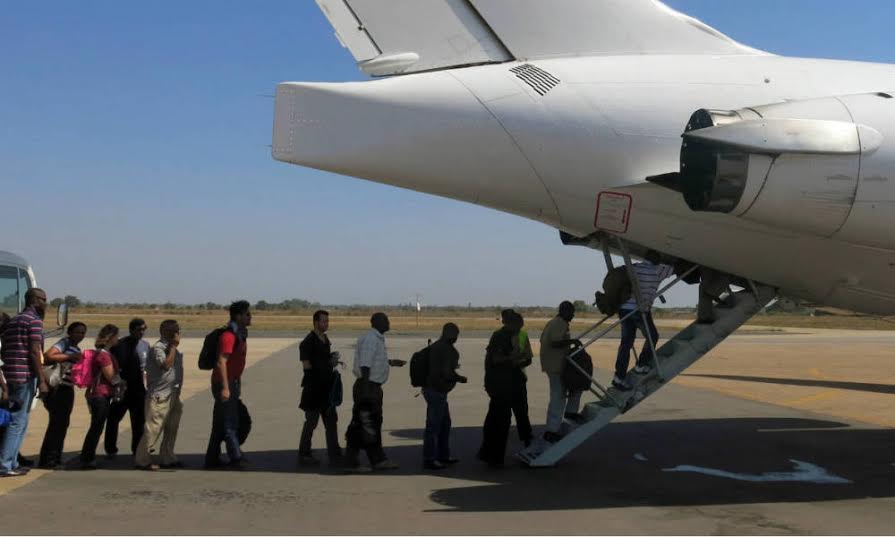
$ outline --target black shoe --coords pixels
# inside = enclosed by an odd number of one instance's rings
[[[551,432],[547,431],[549,432],[545,432],[543,436],[544,440],[550,443],[554,443],[559,442],[564,437],[561,433]]]
[[[180,469],[185,467],[184,463],[180,461],[176,461],[176,462],[168,464],[162,464],[161,463],[160,468],[165,469]]]
[[[300,454],[298,457],[298,462],[299,466],[320,466],[320,460],[316,458],[309,454],[307,455]]]
[[[564,416],[565,419],[579,425],[585,423],[585,418],[579,413],[565,413]]]
[[[58,461],[52,461],[50,462],[46,462],[38,464],[38,468],[46,470],[62,470],[66,467],[62,462]]]
[[[424,461],[423,467],[428,470],[438,471],[447,469],[447,465],[441,462],[436,460],[430,461]]]
[[[94,460],[85,462],[81,462],[80,469],[83,470],[96,470],[98,469],[98,465],[95,459]]]
[[[436,461],[446,466],[449,466],[457,464],[461,461],[460,460],[456,458],[450,458],[446,459],[439,459]]]
[[[30,468],[34,466],[35,464],[33,460],[28,459],[24,457],[20,454],[18,454],[17,458],[17,462],[20,467]]]
[[[203,468],[206,470],[219,470],[224,468],[224,464],[219,460],[205,460]]]
[[[710,325],[715,323],[717,319],[711,318],[709,319],[697,319],[696,323],[702,325]]]
[[[232,470],[236,470],[241,471],[249,469],[250,465],[249,461],[244,457],[233,461],[232,461],[227,464],[227,468]]]

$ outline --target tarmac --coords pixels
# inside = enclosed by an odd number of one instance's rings
[[[102,462],[98,471],[33,471],[25,478],[0,480],[7,534],[743,534],[891,534],[895,529],[895,414],[890,405],[895,388],[895,332],[802,331],[797,333],[732,337],[679,378],[585,443],[555,468],[534,470],[515,464],[511,452],[521,447],[512,430],[506,468],[492,469],[474,460],[487,403],[482,387],[485,338],[460,338],[462,370],[471,380],[451,393],[454,455],[463,462],[439,474],[421,469],[421,446],[426,404],[410,385],[407,367],[393,370],[385,389],[384,443],[389,457],[401,465],[398,471],[348,476],[338,469],[297,467],[296,452],[302,417],[297,407],[300,374],[295,339],[250,339],[250,365],[244,376],[243,397],[253,416],[253,431],[245,447],[253,468],[243,472],[200,470],[210,428],[211,403],[206,373],[194,369],[199,340],[184,341],[187,363],[186,406],[176,447],[188,469],[153,473],[134,471],[130,455]],[[543,428],[548,383],[536,364],[529,371],[530,415],[537,433]],[[86,410],[80,393],[65,449],[75,458],[83,438]],[[389,355],[405,359],[426,341],[420,336],[388,335]],[[40,406],[34,412],[24,452],[31,457],[38,450],[47,415]],[[615,342],[605,340],[591,351],[601,379],[608,379]],[[350,363],[354,339],[334,334],[333,345]],[[324,460],[322,423],[314,437],[317,456]],[[350,399],[339,410],[342,432],[350,418]],[[346,369],[343,374],[348,395],[353,375]],[[118,444],[128,446],[130,436],[125,427]]]

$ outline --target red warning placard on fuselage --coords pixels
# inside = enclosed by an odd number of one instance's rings
[[[598,194],[597,201],[595,220],[594,224],[597,229],[619,233],[626,233],[628,229],[630,221],[633,199],[631,195],[625,193],[611,192],[605,191]]]

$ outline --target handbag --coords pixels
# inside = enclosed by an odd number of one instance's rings
[[[63,372],[62,363],[52,363],[54,364],[43,366],[42,369],[48,385],[51,389],[57,388],[62,382],[63,378]]]
[[[332,383],[330,388],[329,399],[329,407],[336,408],[342,404],[343,400],[343,387],[341,375],[338,371],[334,371]]]

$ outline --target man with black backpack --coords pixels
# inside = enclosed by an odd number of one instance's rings
[[[575,315],[574,305],[567,300],[560,304],[557,316],[548,322],[543,331],[540,338],[541,347],[540,351],[541,367],[548,377],[550,394],[544,438],[548,442],[554,443],[562,439],[562,426],[564,418],[580,422],[582,418],[578,412],[582,391],[570,390],[562,381],[562,374],[567,366],[566,358],[573,349],[581,346],[581,342],[570,337],[570,324]]]
[[[427,413],[423,447],[424,468],[431,470],[444,470],[447,466],[458,463],[458,459],[451,458],[449,440],[451,428],[451,420],[447,394],[455,387],[456,383],[467,383],[467,378],[457,373],[459,366],[459,353],[454,346],[459,336],[459,327],[453,323],[446,323],[443,328],[441,338],[428,348],[428,372],[426,385],[422,391],[427,404]]]
[[[231,303],[229,310],[230,321],[226,328],[220,330],[214,354],[209,352],[208,345],[213,337],[207,337],[205,346],[200,354],[200,368],[207,366],[207,356],[217,356],[211,379],[211,388],[214,399],[213,420],[212,429],[205,457],[205,469],[215,469],[224,467],[220,459],[221,451],[221,442],[225,443],[229,461],[228,468],[243,470],[248,467],[248,462],[241,450],[239,440],[240,414],[241,377],[245,368],[247,349],[247,329],[251,322],[250,303],[244,300]]]

